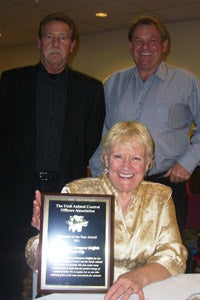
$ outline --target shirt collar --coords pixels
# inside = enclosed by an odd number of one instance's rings
[[[166,79],[167,67],[165,62],[163,60],[158,67],[154,75],[161,79],[161,80],[165,81]]]
[[[162,61],[155,72],[151,77],[150,75],[150,79],[152,77],[156,77],[164,81],[165,81],[166,77],[166,71],[167,73],[166,64],[164,61]],[[134,76],[136,80],[141,80],[138,70],[139,69],[135,66],[133,70],[133,76]]]
[[[42,71],[45,75],[46,73],[48,77],[48,74],[51,74],[49,73],[48,72],[40,60],[39,65],[40,71]],[[69,67],[67,65],[62,72],[56,74],[58,75],[58,76],[66,72],[67,72]]]
[[[52,74],[48,73],[48,72],[42,63],[40,61],[39,66],[39,76],[41,76],[50,82],[54,81],[53,80],[53,78]],[[67,65],[66,68],[61,72],[57,74],[55,74],[55,77],[60,78],[67,76],[68,72],[68,68],[69,69]]]

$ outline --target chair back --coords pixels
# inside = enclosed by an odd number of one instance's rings
[[[190,184],[189,179],[186,184],[186,189],[188,201],[188,206],[186,220],[186,228],[189,229],[200,231],[200,194],[195,194],[190,191]]]

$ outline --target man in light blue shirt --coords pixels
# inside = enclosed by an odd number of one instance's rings
[[[104,86],[107,112],[103,132],[103,136],[117,121],[132,120],[136,120],[145,124],[149,130],[155,142],[155,164],[149,173],[147,179],[165,184],[171,186],[180,230],[184,228],[187,205],[187,200],[185,190],[185,181],[190,178],[193,171],[200,162],[200,83],[197,78],[188,71],[183,69],[172,67],[166,64],[164,60],[169,50],[169,34],[165,27],[157,20],[147,16],[138,18],[130,27],[128,35],[132,56],[136,66],[128,69],[117,72],[107,79]],[[90,168],[93,176],[97,176],[102,172],[101,157],[101,147],[99,147],[93,156],[90,161]],[[189,141],[188,137],[188,132],[193,122],[195,126],[194,134]]]

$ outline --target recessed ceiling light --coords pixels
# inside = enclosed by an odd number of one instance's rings
[[[99,12],[95,13],[96,18],[97,17],[104,18],[108,16],[108,14],[104,12]]]

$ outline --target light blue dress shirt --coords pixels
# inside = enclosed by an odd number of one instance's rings
[[[150,170],[149,175],[160,173],[167,170],[176,162],[180,164],[191,173],[200,162],[200,82],[193,74],[186,70],[169,66],[164,62],[162,62],[155,73],[149,79],[144,82],[141,79],[136,67],[132,67],[113,74],[105,83],[104,87],[106,104],[106,115],[103,132],[103,136],[116,122],[123,121],[136,120],[145,124],[149,130],[155,142],[155,166]],[[99,176],[102,171],[101,146],[99,146],[90,160],[90,165],[92,176]],[[196,124],[193,136],[189,140],[188,133],[192,123]]]

